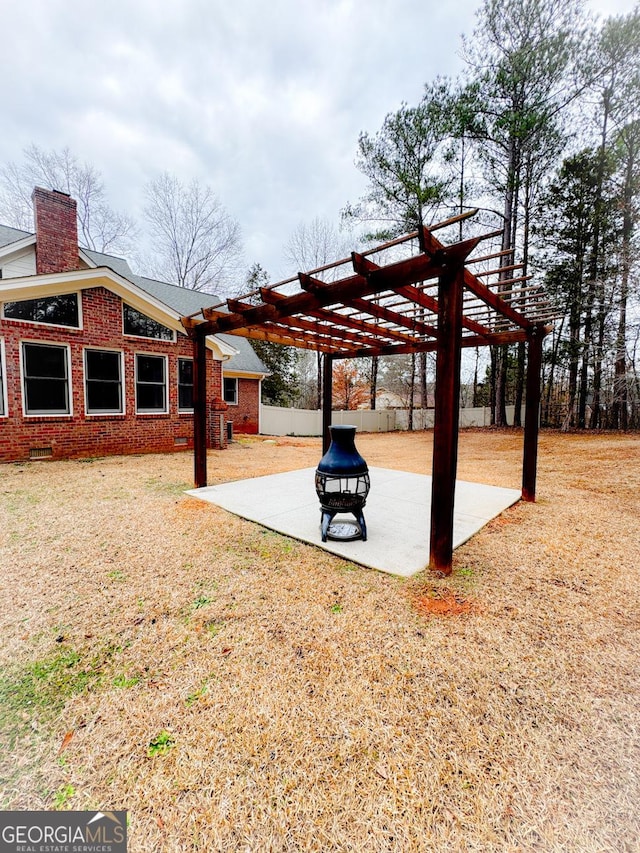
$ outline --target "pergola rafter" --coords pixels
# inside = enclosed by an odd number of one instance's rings
[[[321,351],[325,357],[323,440],[328,447],[328,426],[330,422],[331,366],[335,359],[431,352],[437,353],[430,567],[448,573],[451,569],[454,494],[457,448],[460,353],[463,348],[526,342],[529,348],[523,475],[523,499],[534,500],[535,490],[541,347],[555,313],[541,286],[525,284],[531,276],[513,276],[523,265],[509,262],[514,250],[490,251],[474,258],[475,248],[503,232],[494,232],[445,245],[432,233],[469,216],[464,214],[332,263],[217,305],[182,320],[194,343],[194,431],[196,486],[206,485],[206,387],[203,383],[206,336],[223,333]],[[297,280],[300,289],[290,293]],[[493,262],[491,269],[478,268]]]

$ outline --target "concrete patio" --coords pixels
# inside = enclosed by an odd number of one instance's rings
[[[280,533],[311,544],[358,564],[391,574],[408,577],[425,569],[429,559],[431,477],[382,468],[370,468],[371,488],[365,509],[368,537],[367,541],[321,541],[319,501],[315,492],[314,467],[300,470],[189,490],[187,494],[221,507],[237,515]],[[520,499],[520,491],[457,480],[455,496],[454,531],[454,548],[464,543],[488,522]],[[345,520],[354,518],[347,514]]]

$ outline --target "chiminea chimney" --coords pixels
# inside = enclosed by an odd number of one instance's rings
[[[71,271],[79,269],[77,222],[77,202],[67,194],[56,190],[50,191],[36,186],[32,195],[36,236],[36,274],[42,274]]]

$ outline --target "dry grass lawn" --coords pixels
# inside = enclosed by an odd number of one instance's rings
[[[0,465],[0,631],[1,809],[128,809],[131,853],[169,851],[636,851],[640,849],[638,637],[640,530],[640,436],[542,434],[537,504],[516,504],[455,553],[453,576],[439,581],[424,573],[409,582],[367,570],[271,532],[182,494],[193,483],[190,454]],[[318,439],[244,439],[209,457],[210,483],[315,465],[320,455]],[[522,434],[478,431],[461,435],[460,478],[519,488]],[[431,434],[360,435],[357,446],[371,465],[429,473]]]

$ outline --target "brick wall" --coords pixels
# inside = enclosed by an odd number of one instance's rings
[[[249,434],[255,434],[259,433],[260,383],[256,380],[239,377],[237,381],[238,391],[238,405],[228,404],[227,421],[232,421],[234,432]]]
[[[77,202],[67,194],[56,191],[51,191],[36,187],[32,195],[36,236],[36,273],[41,274],[71,271],[79,269],[77,222]]]
[[[34,450],[51,448],[53,458],[97,456],[132,453],[164,452],[193,448],[193,418],[191,413],[178,414],[177,358],[192,356],[192,343],[186,336],[178,334],[176,343],[122,336],[122,303],[119,297],[104,288],[82,290],[83,329],[71,329],[0,319],[0,337],[4,339],[7,378],[8,417],[0,417],[0,461],[27,460]],[[20,365],[20,342],[25,341],[69,344],[70,350],[73,416],[23,417]],[[86,415],[85,408],[83,351],[85,347],[110,348],[124,352],[124,373],[125,415]],[[135,353],[167,354],[168,359],[169,414],[135,414]],[[211,401],[222,397],[221,362],[213,359],[211,352],[207,351],[208,394]]]

